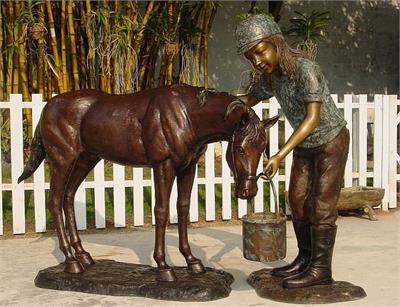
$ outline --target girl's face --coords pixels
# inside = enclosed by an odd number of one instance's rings
[[[262,41],[247,51],[244,54],[247,59],[252,63],[253,67],[263,73],[270,74],[279,68],[279,56],[276,49],[274,45],[266,41]]]

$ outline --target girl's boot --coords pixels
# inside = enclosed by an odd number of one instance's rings
[[[310,226],[309,222],[293,220],[293,225],[298,244],[299,251],[297,256],[292,263],[285,266],[273,269],[271,273],[273,276],[280,277],[288,277],[293,276],[301,272],[306,269],[309,263],[311,256],[311,239]]]
[[[337,226],[325,225],[321,225],[319,226],[312,226],[311,229],[312,254],[310,263],[306,270],[295,276],[287,278],[283,280],[283,288],[301,288],[315,285],[326,284],[330,284],[333,282],[331,269],[332,257],[336,234]]]

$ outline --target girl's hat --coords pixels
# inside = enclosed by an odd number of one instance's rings
[[[253,47],[265,38],[269,37],[276,34],[282,34],[281,30],[278,25],[271,16],[264,14],[255,14],[251,15],[244,20],[240,22],[236,28],[235,34],[237,43],[237,50],[240,55]]]

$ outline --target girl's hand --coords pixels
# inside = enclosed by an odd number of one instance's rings
[[[281,158],[277,155],[275,155],[271,157],[267,162],[264,173],[267,174],[268,177],[272,178],[276,173],[279,168],[280,162],[281,162]]]

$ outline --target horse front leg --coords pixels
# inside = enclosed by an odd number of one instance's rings
[[[176,280],[176,277],[173,271],[167,264],[165,260],[165,232],[169,216],[169,201],[173,183],[175,176],[175,170],[170,160],[167,160],[154,167],[155,202],[155,206],[154,211],[156,223],[155,242],[154,255],[153,255],[158,267],[158,273],[157,280],[162,281],[171,282]]]
[[[193,256],[190,246],[188,242],[188,235],[187,231],[189,214],[190,202],[190,198],[194,180],[196,167],[196,164],[193,164],[186,169],[181,173],[179,173],[177,177],[178,191],[178,199],[177,203],[178,219],[179,245],[179,249],[183,256],[184,256],[190,271],[196,273],[201,273],[205,272],[205,268],[200,260]]]

